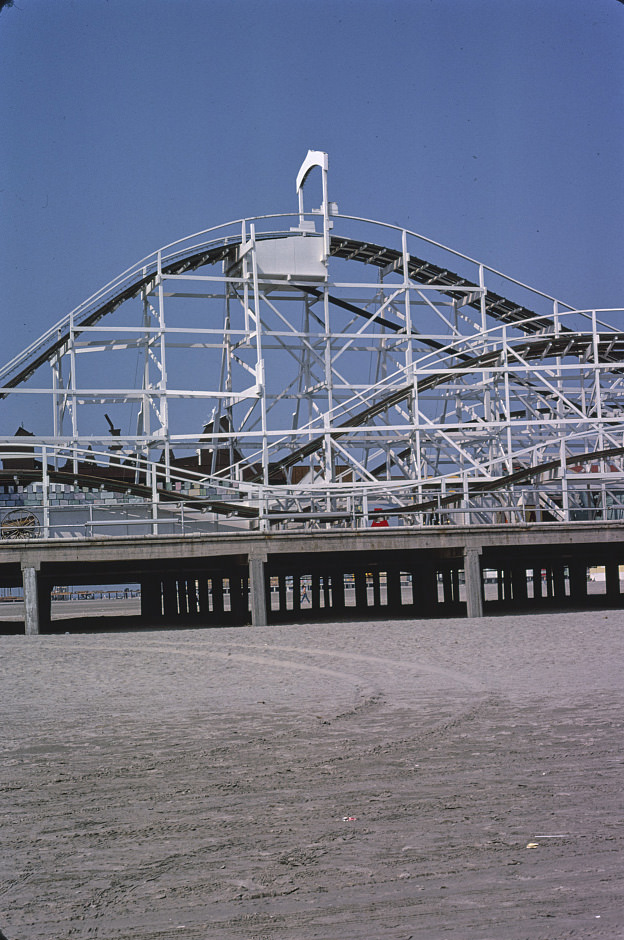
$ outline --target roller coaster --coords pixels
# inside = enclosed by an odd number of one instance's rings
[[[11,539],[317,528],[331,526],[368,527],[380,516],[394,525],[414,526],[586,521],[624,518],[624,424],[623,420],[624,332],[615,327],[622,310],[579,310],[445,246],[400,227],[340,213],[328,196],[328,154],[310,150],[295,180],[299,211],[232,221],[169,244],[139,261],[64,317],[0,369],[0,535]],[[320,188],[321,206],[306,211],[303,197]],[[14,425],[26,413],[28,427]]]

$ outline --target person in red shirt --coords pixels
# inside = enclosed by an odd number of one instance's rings
[[[385,516],[376,516],[372,523],[372,527],[389,527],[389,522]],[[372,511],[375,513],[382,513],[382,508],[376,508]]]

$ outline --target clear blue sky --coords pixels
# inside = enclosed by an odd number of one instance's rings
[[[296,209],[294,178],[308,148],[330,152],[330,195],[345,212],[408,226],[577,306],[624,306],[624,3],[613,0],[62,0],[19,0],[0,12],[1,215],[0,290],[4,361],[116,274],[162,244],[235,217]]]

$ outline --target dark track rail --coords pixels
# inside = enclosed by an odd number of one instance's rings
[[[563,336],[541,336],[518,340],[516,344],[510,344],[519,357],[531,361],[553,356],[572,356],[576,358],[593,354],[594,338],[592,334],[567,334]],[[503,354],[502,350],[494,350],[461,362],[459,366],[425,376],[416,383],[418,393],[430,390],[471,371],[499,365]],[[395,390],[370,406],[356,413],[335,430],[329,432],[332,438],[340,438],[388,409],[408,399],[415,389],[411,383]],[[624,334],[599,336],[597,342],[599,362],[621,362],[624,358]],[[272,471],[276,476],[322,448],[325,437],[325,433],[310,441],[273,466]],[[250,482],[261,482],[261,475],[256,474]]]
[[[403,274],[403,252],[374,244],[336,237],[331,238],[331,256],[358,261]],[[489,290],[485,294],[485,306],[487,314],[497,320],[517,327],[527,333],[538,333],[544,330],[554,330],[554,322],[548,318],[540,316],[525,306],[517,304]],[[478,292],[478,286],[453,272],[410,254],[408,264],[408,275],[411,280],[422,284],[439,286],[441,292],[455,299],[465,298],[465,288],[471,288]],[[480,298],[468,301],[468,306],[480,311],[481,307]]]
[[[153,498],[151,487],[122,477],[116,478],[114,476],[81,471],[75,473],[49,467],[47,473],[51,482],[74,484],[95,489],[103,487],[110,492],[129,493],[149,501]],[[183,504],[188,508],[203,509],[222,515],[236,515],[246,518],[257,518],[259,513],[257,508],[207,497],[198,497],[180,493],[157,486],[158,497],[164,502]],[[38,469],[0,469],[0,484],[14,482],[16,477],[23,482],[33,482],[41,479],[42,471]]]
[[[330,243],[330,256],[352,260],[403,273],[403,256],[399,251],[374,244],[333,236]],[[491,291],[486,291],[485,306],[488,315],[501,322],[513,325],[522,331],[531,334],[555,329],[554,322]],[[414,282],[436,286],[442,293],[455,299],[465,297],[465,287],[479,291],[478,286],[450,271],[425,260],[410,255],[408,274]],[[163,265],[162,270],[165,275],[174,275],[196,270],[201,267],[218,263],[230,257],[233,250],[241,240],[229,237],[228,240],[210,248],[183,254]],[[81,327],[92,326],[104,317],[112,313],[124,302],[136,296],[154,280],[156,269],[154,265],[151,270],[135,280],[94,308],[86,311],[74,321],[74,331],[79,332]],[[69,328],[64,328],[29,362],[4,381],[4,388],[13,388],[23,383],[42,365],[50,359],[70,338]],[[348,305],[349,309],[361,316],[371,316],[354,305]],[[470,299],[468,305],[480,311],[480,299]],[[332,297],[332,302],[340,306],[346,306],[346,302]],[[398,329],[397,325],[387,321],[389,327]],[[432,340],[428,345],[438,347]],[[7,393],[2,391],[0,397],[5,397]],[[570,332],[561,328],[558,332]]]

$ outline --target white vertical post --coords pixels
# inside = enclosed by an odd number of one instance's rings
[[[62,397],[59,392],[63,385],[62,376],[62,364],[61,351],[59,350],[51,361],[52,373],[52,381],[53,393],[52,397],[53,403],[53,434],[56,439],[62,435],[63,415],[61,404]],[[56,453],[55,456],[55,467],[58,467],[58,461]]]
[[[329,217],[328,194],[328,168],[327,155],[325,154],[325,159],[324,164],[321,168],[322,176],[322,203],[323,227],[324,251],[324,260],[326,262],[330,252],[330,228]]]
[[[149,461],[150,451],[148,442],[151,432],[150,370],[149,357],[151,342],[151,335],[150,328],[151,324],[150,311],[147,288],[142,291],[143,307],[143,365],[141,409],[137,419],[137,435],[141,435],[145,442],[143,446],[137,443],[137,457],[141,452],[145,461]],[[144,277],[147,271],[144,267],[143,271]],[[137,460],[137,471],[139,470],[139,465]],[[137,473],[137,480],[140,475]]]
[[[562,437],[560,444],[560,466],[562,497],[562,508],[565,522],[569,522],[569,505],[568,484],[567,467],[565,442]]]
[[[487,306],[485,282],[485,273],[483,264],[479,264],[479,277],[480,299],[481,325],[482,332],[485,334],[487,330]]]
[[[410,397],[411,441],[411,468],[412,474],[421,475],[420,447],[419,412],[417,378],[413,365],[413,346],[409,274],[409,254],[407,244],[407,232],[403,229],[402,237],[403,290],[404,296],[406,343],[405,357],[406,375],[412,376],[412,392]]]
[[[261,531],[269,531],[269,519],[267,518],[269,506],[266,496],[262,495],[258,501],[258,508],[259,512],[258,523],[258,529]]]
[[[510,404],[509,365],[508,340],[507,337],[507,325],[503,326],[504,366],[505,411],[506,415],[505,420],[507,432],[506,431],[507,445],[506,472],[510,474],[513,472],[513,448],[511,428],[511,408]]]
[[[600,379],[599,335],[597,328],[596,315],[596,311],[592,310],[592,317],[593,360],[594,382],[594,391],[596,414],[599,424],[598,429],[599,449],[603,450],[605,446],[602,401],[602,393]],[[599,464],[601,473],[605,473],[605,462],[604,458],[600,458]]]
[[[162,254],[159,249],[157,258],[158,270],[159,335],[160,347],[160,369],[161,373],[159,387],[160,393],[159,397],[161,430],[165,446],[165,471],[166,481],[170,480],[170,464],[169,441],[167,378],[166,361],[166,327],[164,307],[164,287],[162,273]]]
[[[326,410],[324,414],[324,451],[325,465],[324,478],[325,482],[333,482],[333,458],[329,428],[333,406],[333,387],[330,314],[329,293],[329,287],[325,283],[324,292],[324,365],[327,402]]]
[[[562,435],[560,447],[561,475],[562,499],[562,507],[565,521],[569,521],[568,513],[569,507],[568,499],[567,476],[566,453],[565,442]],[[561,363],[561,358],[558,354],[556,358],[556,384],[558,395],[556,403],[557,419],[558,428],[561,432],[564,412],[564,404],[563,399],[564,391],[564,387]],[[559,310],[558,301],[553,301],[553,313],[555,329],[555,336],[559,336],[560,331]],[[585,384],[581,376],[581,385]]]
[[[158,516],[158,501],[157,478],[157,468],[155,463],[153,460],[150,465],[151,479],[151,502],[152,524],[152,535],[158,535],[158,524],[157,520]]]
[[[243,255],[242,262],[241,272],[243,279],[243,298],[244,320],[244,327],[246,334],[245,340],[249,338],[248,334],[251,330],[249,314],[249,273],[248,252],[245,250]],[[246,223],[243,219],[241,231],[241,249],[247,249]]]
[[[466,525],[470,525],[471,519],[469,490],[468,473],[466,472],[462,475],[463,499],[463,507],[464,511],[462,515],[462,524]]]
[[[250,225],[250,236],[252,243],[251,253],[252,257],[252,270],[254,301],[255,333],[256,339],[256,367],[255,371],[257,388],[260,396],[261,415],[262,455],[263,481],[265,487],[269,482],[269,458],[268,449],[267,416],[266,386],[262,342],[262,333],[260,309],[260,296],[256,250],[255,225]]]
[[[487,352],[487,346],[485,342],[487,334],[487,292],[485,284],[485,272],[484,265],[480,263],[479,270],[480,304],[481,320],[481,327],[484,344],[482,348],[483,353]],[[484,391],[483,397],[484,413],[484,420],[489,424],[492,420],[492,403],[491,380],[491,373],[487,371],[482,373],[482,379]],[[491,427],[488,432],[489,436],[489,459],[492,464],[495,452],[495,444],[492,439]]]
[[[77,445],[78,430],[77,423],[77,388],[76,365],[74,319],[73,312],[70,314],[69,335],[70,369],[71,408],[72,430],[73,473],[78,474]]]
[[[42,496],[43,520],[43,530],[44,538],[49,538],[50,533],[49,530],[49,508],[50,504],[49,499],[49,477],[47,459],[47,447],[43,444],[41,453],[42,455]]]

